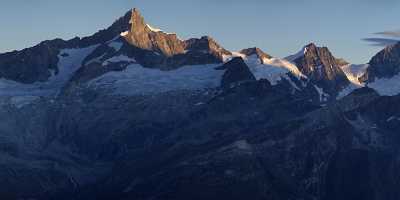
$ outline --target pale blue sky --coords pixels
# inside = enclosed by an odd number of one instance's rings
[[[43,40],[58,38],[69,39],[75,36],[87,36],[110,25],[113,21],[133,7],[139,8],[149,24],[169,32],[176,32],[180,38],[198,37],[205,35],[210,35],[226,48],[230,50],[237,50],[248,47],[258,46],[268,53],[279,57],[283,57],[296,52],[307,43],[314,42],[323,46],[328,46],[337,57],[342,57],[353,63],[366,63],[378,51],[382,48],[370,45],[360,39],[368,37],[377,37],[372,33],[384,31],[398,30],[400,26],[400,1],[395,0],[268,0],[113,0],[9,0],[0,2],[0,36],[2,40],[0,47],[0,52],[13,50],[31,46]]]

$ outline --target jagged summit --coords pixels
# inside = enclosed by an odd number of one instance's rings
[[[130,44],[142,49],[148,50],[155,51],[164,55],[168,57],[179,54],[183,54],[185,50],[184,49],[184,45],[182,41],[178,39],[175,34],[168,34],[161,31],[155,31],[145,22],[144,18],[140,13],[138,9],[134,8],[131,12],[131,16],[129,22],[130,26],[128,30],[122,35],[126,40]]]
[[[392,45],[389,46],[385,48],[378,53],[371,59],[369,63],[370,67],[367,69],[367,73],[362,77],[363,81],[373,82],[375,79],[380,78],[390,78],[400,73],[400,41],[399,43]]]
[[[199,39],[195,38],[189,39],[184,41],[179,39],[176,34],[172,34],[164,32],[147,24],[144,18],[138,9],[135,8],[130,11],[129,28],[120,35],[130,44],[138,49],[135,51],[142,51],[138,57],[143,57],[143,55],[153,54],[150,52],[155,52],[160,57],[152,60],[157,62],[141,62],[145,65],[152,66],[168,65],[167,68],[175,68],[184,65],[204,64],[215,63],[221,63],[226,55],[231,55],[231,53],[222,47],[212,38],[208,36],[204,36]],[[146,57],[152,57],[155,55],[145,56]],[[139,62],[144,60],[139,58]]]
[[[85,37],[80,40],[80,47],[84,47],[97,44],[106,42],[111,40],[122,33],[125,32],[130,29],[130,22],[132,14],[132,10],[131,10],[126,13],[126,14],[115,21],[112,25],[105,29],[101,30],[90,36]]]
[[[298,58],[304,56],[307,50],[307,46],[315,46],[315,44],[314,43],[310,43],[310,44],[305,46],[301,48],[301,50],[294,54],[289,56],[285,57],[285,60],[287,60],[291,62],[293,62]]]
[[[307,76],[311,80],[321,86],[326,92],[331,93],[335,93],[339,91],[348,85],[349,81],[344,73],[340,67],[344,62],[334,57],[327,47],[319,47],[314,43],[310,43],[302,48],[298,53],[291,56],[287,57],[287,59],[295,64],[303,74]]]
[[[305,46],[306,49],[311,49],[309,48],[313,49],[311,48],[317,48],[319,47],[315,44],[317,43],[311,42],[306,45]]]
[[[132,8],[131,12],[130,10],[131,14],[131,19],[130,23],[133,23],[133,20],[142,20],[140,21],[144,22],[144,19],[141,14],[139,10],[140,9],[134,8]]]
[[[315,49],[319,47],[313,42],[310,42],[310,43],[304,46],[303,49],[304,53],[305,53],[309,50]]]
[[[225,49],[215,41],[212,37],[208,36],[204,36],[199,39],[197,38],[192,38],[185,41],[184,42],[184,47],[187,52],[189,52],[194,53],[192,52],[201,53],[199,54],[203,53],[211,54],[221,61],[223,61],[225,56],[231,55],[232,53]]]
[[[220,60],[222,60],[224,55],[230,55],[230,52],[225,49],[218,44],[214,39],[208,36],[204,36],[199,39],[197,38],[190,39],[183,41],[178,38],[176,34],[167,33],[160,30],[161,29],[153,28],[151,25],[147,24],[144,18],[138,9],[135,8],[130,11],[130,18],[129,22],[130,26],[126,31],[121,34],[126,40],[130,44],[138,48],[157,52],[167,57],[172,57],[178,55],[184,54],[190,51],[199,53],[200,52],[211,54]]]
[[[204,50],[206,49],[208,50],[213,49],[217,50],[218,49],[222,49],[222,48],[212,37],[208,36],[204,36],[200,38],[192,38],[185,41],[185,49],[192,50],[200,49]]]
[[[265,60],[268,59],[274,58],[272,56],[266,53],[259,48],[257,47],[252,47],[254,48],[249,48],[241,50],[239,53],[244,55],[249,56],[255,55],[260,59],[261,63],[265,64]]]
[[[131,14],[129,22],[130,25],[135,24],[140,24],[140,26],[144,26],[146,29],[150,29],[150,31],[155,32],[162,32],[166,33],[160,29],[156,28],[155,28],[149,24],[146,23],[143,16],[142,16],[140,12],[137,8],[133,8],[130,12],[131,12]],[[174,33],[167,33],[168,34],[176,34]]]
[[[328,47],[324,46],[320,47],[315,44],[315,43],[312,42],[310,43],[304,47],[303,48],[303,53],[305,54],[318,51],[319,52],[324,51],[328,52],[332,55]],[[340,65],[344,65],[349,63],[348,62],[341,58],[337,58],[333,56],[332,56],[335,60],[336,64]]]

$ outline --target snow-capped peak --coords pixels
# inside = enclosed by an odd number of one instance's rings
[[[232,52],[232,55],[228,57],[224,60],[228,61],[235,57],[241,57],[249,67],[250,69],[257,79],[265,78],[269,80],[273,85],[277,83],[282,78],[288,78],[286,73],[290,73],[295,76],[299,78],[307,78],[304,74],[303,75],[296,65],[284,59],[272,57],[265,53],[261,49],[255,48],[248,48],[250,49],[245,49],[238,52]],[[304,49],[304,53],[307,51]]]
[[[306,54],[308,50],[308,46],[310,45],[305,45],[307,46],[304,46],[301,50],[294,54],[286,57],[284,59],[290,62],[294,62],[297,59],[305,55],[306,55]]]
[[[299,90],[295,83],[293,83],[291,79],[288,75],[289,73],[293,75],[299,79],[307,77],[302,74],[295,64],[291,63],[285,59],[275,58],[264,53],[261,49],[255,48],[250,48],[248,49],[242,50],[238,52],[232,52],[232,55],[226,55],[224,61],[227,62],[231,60],[236,57],[241,57],[249,68],[251,72],[257,80],[263,79],[267,79],[272,85],[276,85],[280,80],[284,79],[290,82],[295,89]]]

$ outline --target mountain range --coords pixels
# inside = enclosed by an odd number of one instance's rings
[[[174,33],[167,33],[148,24],[138,9],[132,9],[107,28],[87,37],[68,40],[57,39],[45,41],[33,47],[0,54],[0,186],[0,199],[117,199],[203,199],[342,200],[400,200],[400,156],[400,114],[400,43],[387,47],[378,53],[367,64],[355,65],[337,57],[326,47],[320,47],[313,43],[307,44],[298,52],[283,58],[277,58],[256,47],[248,48],[235,52],[227,50],[209,36],[184,40]]]

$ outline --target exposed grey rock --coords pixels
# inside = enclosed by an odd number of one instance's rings
[[[184,42],[185,46],[185,50],[192,52],[201,53],[199,54],[206,52],[212,55],[219,60],[219,62],[223,61],[224,57],[224,56],[228,56],[232,54],[221,46],[212,38],[208,36],[205,36],[199,39],[194,38],[187,40]]]
[[[153,31],[150,29],[137,9],[133,9],[131,13],[131,18],[129,22],[131,26],[130,30],[124,37],[129,44],[133,45],[134,48],[129,47],[125,48],[125,52],[138,60],[141,65],[148,67],[156,67],[165,70],[174,69],[186,65],[194,65],[216,63],[222,63],[225,55],[231,55],[231,53],[223,48],[213,39],[211,37],[205,36],[199,39],[194,38],[184,41],[178,39],[177,35],[163,32],[161,31]]]
[[[255,55],[260,59],[261,63],[265,64],[264,61],[264,59],[270,59],[273,57],[268,54],[267,54],[260,49],[256,47],[251,48],[245,49],[244,49],[240,51],[240,53],[245,55],[248,56]]]
[[[342,63],[337,60],[331,53],[327,47],[318,47],[312,43],[305,47],[306,50],[304,56],[299,57],[294,60],[294,62],[302,73],[308,77],[312,81],[320,87],[324,88],[324,91],[333,96],[336,96],[337,92],[341,90],[345,87],[350,83],[345,74],[340,67]]]
[[[234,85],[237,84],[248,81],[255,81],[256,79],[247,66],[241,57],[235,57],[230,61],[226,63],[222,66],[218,67],[219,70],[226,70],[222,78],[221,86],[225,88],[229,88]]]
[[[341,58],[336,58],[336,63],[340,66],[342,66],[350,64],[351,63],[348,63],[345,59]]]
[[[7,53],[0,54],[0,78],[3,78],[13,80],[24,83],[32,83],[38,81],[46,81],[51,75],[51,70],[57,74],[58,70],[57,63],[58,65],[58,56],[60,48],[63,48],[71,45],[67,42],[60,39],[55,39],[57,40],[45,41],[31,48],[24,49],[20,51],[15,51]],[[70,43],[75,43],[75,40],[71,40]]]
[[[370,60],[369,65],[370,65],[367,70],[367,71],[363,77],[361,77],[361,81],[368,82],[373,82],[375,79],[380,78],[390,78],[394,76],[395,75],[399,74],[400,70],[400,43],[398,43],[394,45],[391,45],[387,47],[378,53]]]
[[[155,51],[164,55],[167,57],[171,57],[171,56],[184,53],[184,45],[182,41],[177,38],[176,34],[168,34],[161,31],[157,32],[152,31],[147,25],[144,20],[144,19],[141,15],[137,9],[133,9],[131,13],[131,18],[129,22],[131,26],[127,34],[123,36],[130,44],[142,49],[148,50]]]

